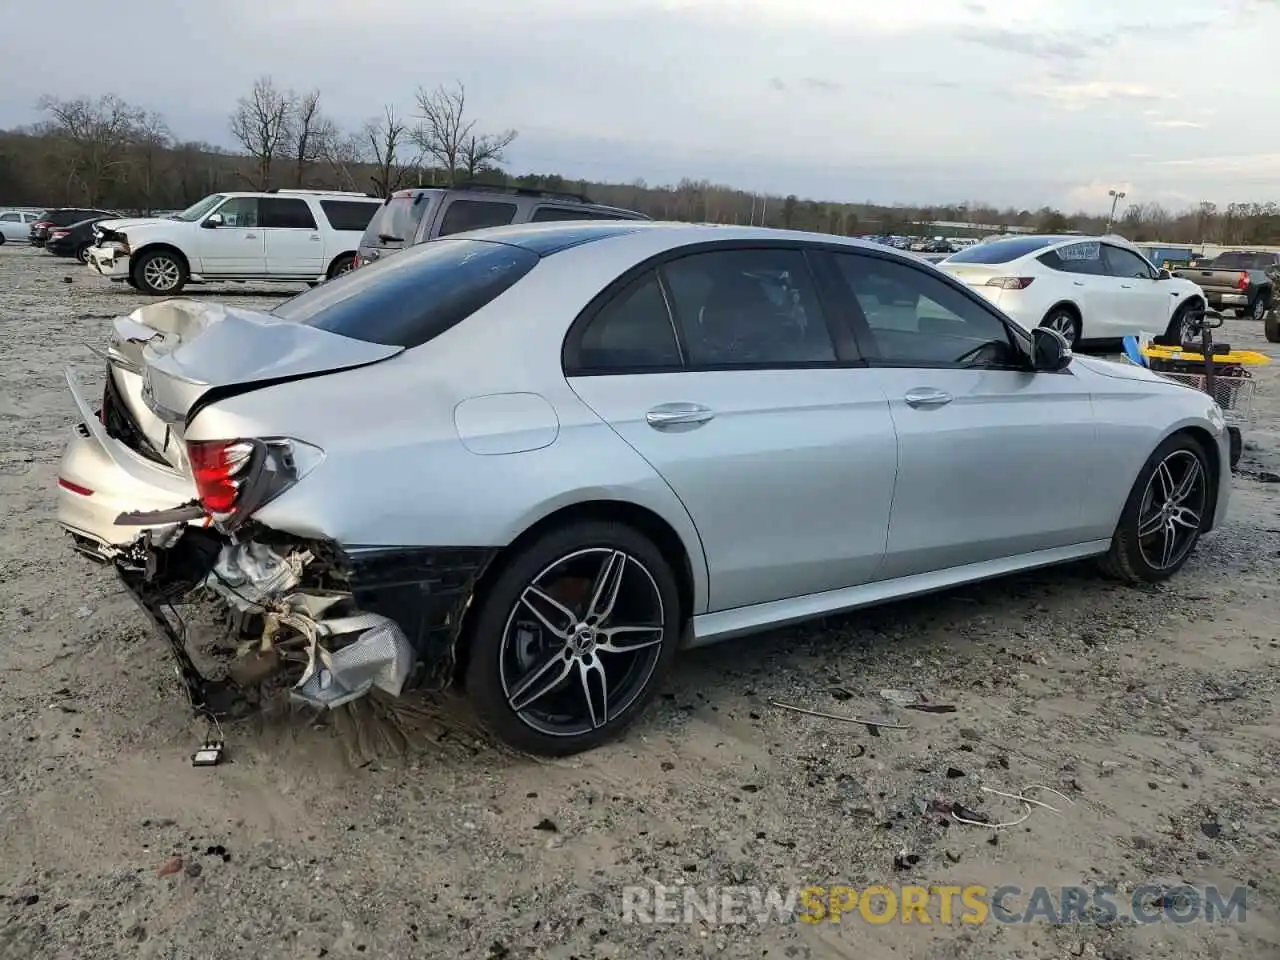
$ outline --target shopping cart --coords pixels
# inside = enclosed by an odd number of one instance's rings
[[[1270,364],[1270,357],[1257,351],[1233,350],[1229,344],[1214,344],[1211,330],[1221,326],[1221,315],[1202,314],[1183,329],[1189,335],[1186,343],[1164,336],[1125,337],[1124,356],[1129,362],[1146,367],[1172,381],[1209,395],[1223,412],[1230,438],[1230,466],[1236,468],[1242,452],[1242,430],[1255,423],[1254,404],[1256,382],[1248,368]],[[1199,343],[1192,340],[1198,333]]]

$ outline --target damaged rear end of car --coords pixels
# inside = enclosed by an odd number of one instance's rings
[[[403,348],[360,341],[252,311],[176,298],[147,306],[114,321],[101,408],[94,412],[74,372],[67,374],[80,419],[59,473],[59,519],[80,552],[115,567],[121,581],[169,646],[194,708],[212,715],[228,712],[236,701],[286,691],[290,699],[322,709],[340,706],[377,689],[397,697],[407,686],[448,681],[453,640],[482,556],[420,555],[422,551],[351,547],[315,530],[274,529],[257,515],[319,468],[327,454],[315,438],[253,434],[208,439],[198,428],[219,403],[257,390],[379,363],[400,354]],[[431,571],[434,587],[428,602],[422,588],[423,567]]]

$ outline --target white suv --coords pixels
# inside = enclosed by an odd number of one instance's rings
[[[95,243],[87,255],[90,266],[107,279],[126,282],[143,293],[174,296],[188,283],[223,281],[268,281],[317,283],[350,269],[364,229],[382,202],[365,194],[306,190],[274,190],[265,192],[232,192],[210,195],[184,211],[169,218],[106,220],[94,227]]]

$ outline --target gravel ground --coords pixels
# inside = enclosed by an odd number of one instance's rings
[[[1078,957],[1262,958],[1280,956],[1280,810],[1277,694],[1280,528],[1280,364],[1267,369],[1229,520],[1167,588],[1137,589],[1108,584],[1085,566],[1035,573],[685,655],[656,708],[621,742],[572,760],[539,763],[486,743],[451,704],[339,715],[323,725],[303,714],[252,718],[227,728],[231,763],[197,770],[188,759],[205,730],[189,717],[162,646],[107,572],[74,555],[51,521],[56,467],[73,416],[61,369],[72,362],[92,376],[97,364],[83,343],[104,344],[110,319],[144,301],[73,264],[11,243],[0,248],[0,516],[0,821],[0,958],[337,958],[879,957],[983,960]],[[1125,894],[1146,883],[1248,886],[1246,922],[1023,924],[873,924],[848,916],[843,924],[646,925],[621,922],[622,886],[650,882],[696,885],[1116,885]],[[1027,784],[1048,784],[1071,798],[1002,831],[952,822],[944,811],[957,802],[997,820],[1018,816],[1019,806],[980,789],[1015,791]],[[781,711],[770,700],[883,720],[879,730]],[[284,293],[233,285],[194,293],[268,306]],[[1277,355],[1254,324],[1229,320],[1223,338]],[[880,694],[905,689],[954,713],[903,710]]]

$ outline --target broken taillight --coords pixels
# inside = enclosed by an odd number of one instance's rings
[[[1236,284],[1236,289],[1241,290],[1247,290],[1249,286],[1250,278],[1249,272],[1241,271],[1238,276]]]
[[[292,486],[318,463],[324,454],[317,448],[291,439],[274,438],[270,439],[240,439],[187,442],[187,453],[199,500],[220,530],[229,532],[239,526],[263,506]]]

